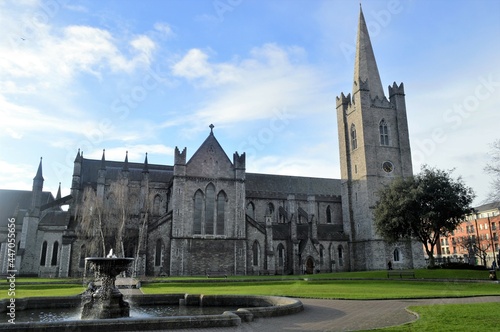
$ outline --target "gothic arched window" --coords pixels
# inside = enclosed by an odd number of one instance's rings
[[[343,248],[340,244],[338,247],[338,254],[339,266],[343,266]]]
[[[253,203],[254,202],[251,202],[247,204],[246,213],[248,215],[253,219],[255,220],[255,207]]]
[[[330,206],[327,206],[326,213],[326,220],[328,224],[332,223],[332,215]]]
[[[51,262],[51,266],[56,266],[58,261],[58,247],[59,245],[57,241],[55,242],[54,243],[52,253]]]
[[[225,207],[227,199],[227,197],[224,191],[220,191],[217,197],[217,211],[216,230],[216,234],[219,235],[224,235],[225,233]]]
[[[355,150],[357,147],[357,139],[356,128],[354,124],[352,124],[350,129],[351,143],[351,150]]]
[[[202,232],[202,220],[203,198],[203,193],[199,190],[195,193],[194,198],[194,205],[193,226],[193,234],[201,234]]]
[[[383,146],[389,146],[389,136],[387,123],[386,123],[385,119],[382,119],[379,124],[380,143]]]
[[[398,248],[395,248],[393,254],[393,258],[394,262],[399,262],[400,260],[400,253]]]
[[[153,215],[157,216],[158,214],[159,216],[160,212],[161,199],[160,195],[156,195],[154,198],[153,203]]]
[[[267,212],[269,216],[274,216],[275,207],[274,207],[273,203],[268,203],[268,205]]]
[[[277,248],[278,256],[278,266],[283,267],[284,265],[285,249],[283,245],[283,244],[280,243]]]
[[[44,241],[42,245],[41,253],[40,266],[45,266],[46,264],[47,246],[47,241]]]
[[[161,266],[162,256],[162,250],[163,248],[162,241],[161,239],[157,239],[155,249],[155,266]]]
[[[210,235],[214,234],[214,229],[215,207],[215,189],[214,185],[211,183],[207,185],[205,193],[205,234],[210,234]]]
[[[325,250],[323,245],[320,245],[320,251],[319,249],[320,257],[320,264],[323,265],[324,263]]]
[[[259,261],[260,247],[258,241],[255,241],[252,246],[252,258],[253,266],[259,266]]]

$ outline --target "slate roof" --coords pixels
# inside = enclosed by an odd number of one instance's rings
[[[341,192],[340,179],[335,179],[292,176],[277,175],[253,173],[246,173],[246,191],[250,193],[278,194],[283,195],[291,194],[302,195],[340,196]],[[97,182],[98,172],[102,164],[102,160],[97,160],[81,158],[81,184],[90,183],[94,184]],[[173,166],[167,165],[147,164],[147,168],[149,172],[150,181],[166,183],[170,182],[173,177]],[[110,161],[106,161],[106,179],[117,179],[126,162]],[[132,163],[128,162],[129,179],[133,181],[138,181],[142,180],[145,163]]]
[[[482,212],[496,209],[500,209],[500,202],[491,202],[493,203],[489,203],[473,208],[478,212]]]
[[[341,195],[341,183],[339,179],[317,178],[312,177],[290,176],[253,173],[246,173],[246,191],[249,192],[275,193],[312,195],[339,196]]]
[[[39,226],[65,226],[67,227],[69,222],[68,213],[67,211],[50,211],[43,216],[39,224]]]
[[[0,227],[7,227],[8,218],[16,217],[16,224],[20,225],[25,214],[31,206],[32,196],[32,191],[18,190],[0,189]],[[52,202],[54,199],[50,192],[42,192],[42,200],[41,205],[46,204]]]
[[[318,227],[318,239],[324,241],[333,241],[348,240],[348,236],[343,232],[343,225],[331,224],[319,224]]]

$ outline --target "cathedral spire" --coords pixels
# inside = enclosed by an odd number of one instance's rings
[[[126,155],[124,163],[122,170],[122,171],[127,172],[129,171],[128,162],[128,151],[126,151]]]
[[[103,149],[102,157],[101,159],[101,163],[100,170],[106,170],[106,166],[105,153],[105,149]]]
[[[148,159],[147,153],[146,152],[145,158],[143,170],[143,173],[147,173],[149,172]]]
[[[61,199],[62,195],[61,197],[61,182],[59,182],[59,185],[58,190],[56,196],[55,200],[56,198],[56,200]]]
[[[354,76],[353,94],[359,90],[369,89],[371,98],[379,97],[381,99],[385,98],[375,58],[370,39],[367,27],[361,6],[360,7],[360,12],[357,36],[355,61]]]
[[[42,173],[42,158],[41,156],[37,172],[35,178],[32,180],[37,181],[41,181],[43,184],[44,179]]]
[[[43,184],[44,180],[42,173],[42,158],[40,158],[40,161],[36,175],[33,179],[32,196],[31,208],[34,209],[40,208],[42,199]]]
[[[80,158],[81,158],[80,154],[80,150],[79,148],[77,154],[75,158],[75,162],[79,162],[81,161]]]

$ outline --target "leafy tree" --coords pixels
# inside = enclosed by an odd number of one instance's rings
[[[379,200],[376,204],[374,212],[375,226],[380,235],[392,243],[405,239],[414,239],[422,243],[429,258],[429,264],[432,268],[435,262],[434,257],[434,249],[441,236],[446,236],[457,227],[471,210],[470,205],[474,197],[472,189],[466,186],[461,179],[452,179],[449,172],[423,166],[419,174],[411,177],[398,178],[379,191]]]
[[[489,195],[489,200],[494,201],[500,201],[500,139],[497,139],[491,146],[492,149],[490,154],[491,156],[491,162],[485,167],[485,171],[493,176],[492,185],[492,189]]]

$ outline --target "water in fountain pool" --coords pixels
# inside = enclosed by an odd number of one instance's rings
[[[225,311],[232,311],[238,309],[235,307],[210,307],[188,306],[164,305],[147,305],[143,306],[132,307],[130,311],[130,317],[122,318],[117,319],[149,318],[156,317],[185,316],[208,315],[216,315],[221,314]],[[80,320],[81,307],[74,308],[64,308],[42,309],[33,309],[16,312],[16,322],[58,322],[65,321]]]

